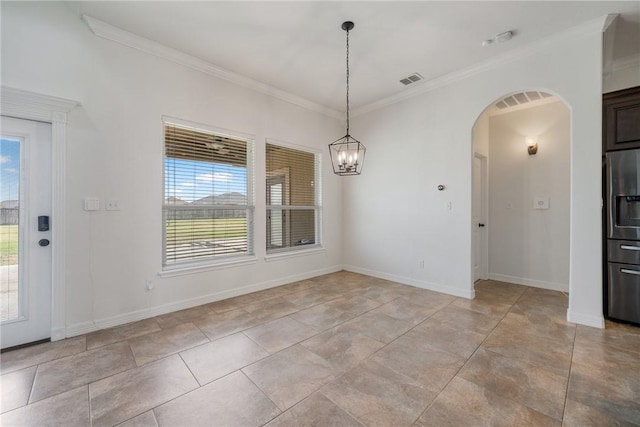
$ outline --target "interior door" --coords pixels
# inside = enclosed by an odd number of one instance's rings
[[[2,117],[0,148],[0,333],[1,347],[5,348],[50,338],[51,334],[51,277],[52,273],[50,217],[51,207],[51,125],[46,123]]]
[[[485,159],[474,155],[473,162],[473,180],[472,185],[473,189],[472,210],[472,231],[474,262],[473,266],[474,281],[480,280],[485,278],[484,263],[486,255],[484,250],[485,248],[484,240],[486,237],[486,227],[485,220],[483,216],[484,208],[484,196],[485,192],[484,185],[484,177]]]

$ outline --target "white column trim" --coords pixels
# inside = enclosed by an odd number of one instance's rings
[[[66,133],[67,113],[77,106],[78,102],[65,99],[2,86],[0,101],[0,115],[17,118],[52,123],[52,180],[51,185],[52,205],[51,224],[53,245],[52,246],[52,298],[51,341],[66,339],[66,286],[65,273],[66,262],[65,258],[66,236],[65,214],[66,190]]]

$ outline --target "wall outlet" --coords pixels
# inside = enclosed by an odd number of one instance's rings
[[[419,266],[421,269],[425,269],[424,268],[425,265],[424,260],[420,260],[419,262]]]
[[[115,199],[111,199],[113,200],[106,200],[105,203],[105,209],[108,211],[119,211],[120,209],[120,201]]]
[[[152,291],[154,288],[153,282],[151,280],[147,280],[146,282],[145,289],[148,291]]]

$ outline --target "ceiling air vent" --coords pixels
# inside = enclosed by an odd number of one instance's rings
[[[400,80],[400,82],[406,86],[424,79],[421,75],[417,73],[414,73]]]
[[[515,106],[524,104],[529,102],[536,101],[552,96],[551,94],[543,92],[535,91],[527,91],[513,94],[502,99],[494,105],[499,109],[504,109]]]

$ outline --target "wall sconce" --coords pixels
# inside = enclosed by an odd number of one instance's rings
[[[538,149],[537,138],[535,137],[527,137],[525,141],[527,146],[529,156],[530,155],[534,155],[536,154]]]

